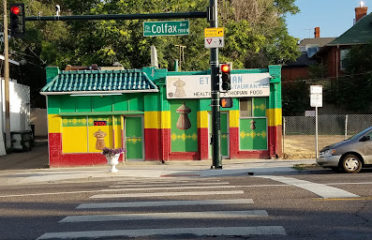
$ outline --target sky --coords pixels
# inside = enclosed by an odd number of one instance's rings
[[[300,11],[297,15],[287,15],[286,19],[288,31],[291,36],[301,39],[314,37],[314,27],[320,27],[320,37],[337,37],[349,29],[353,24],[355,16],[355,7],[360,6],[360,0],[296,0],[295,4],[299,7]],[[372,0],[364,0],[365,5],[368,9],[367,15],[372,11]]]

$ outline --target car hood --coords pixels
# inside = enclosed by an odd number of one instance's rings
[[[350,140],[343,140],[345,141],[338,142],[327,146],[322,149],[321,151],[326,151],[326,150],[338,148],[350,143],[354,141]]]

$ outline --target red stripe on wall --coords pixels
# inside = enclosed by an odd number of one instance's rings
[[[229,135],[230,141],[229,148],[230,158],[233,159],[239,158],[238,151],[239,153],[239,128],[229,128]]]
[[[49,133],[49,165],[52,166],[58,165],[60,161],[62,149],[62,138],[61,133]]]
[[[161,129],[144,129],[144,133],[145,153],[145,160],[161,160],[162,151],[161,144]]]
[[[84,153],[62,154],[62,133],[49,133],[49,163],[50,167],[56,167],[79,166],[85,166],[101,164],[106,164],[107,162],[105,156],[100,153]],[[118,160],[121,161],[123,160],[122,154]]]
[[[58,167],[77,166],[85,166],[98,165],[102,165],[107,164],[107,160],[106,160],[105,156],[100,153],[76,153],[72,154],[61,154],[60,156],[60,160],[51,164],[51,167]],[[123,162],[123,155],[121,154],[119,158],[119,162]]]
[[[277,158],[282,156],[282,125],[278,125],[280,126],[269,126],[268,129],[268,136],[269,148],[270,156],[273,157]]]
[[[198,128],[198,145],[200,156],[199,154],[199,159],[202,160],[207,160],[209,156],[209,141],[210,141],[208,132],[208,128]]]

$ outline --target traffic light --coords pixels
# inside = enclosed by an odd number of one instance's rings
[[[233,102],[232,98],[220,98],[220,106],[223,108],[229,108],[233,107]]]
[[[10,22],[11,36],[14,37],[21,37],[24,35],[25,31],[25,17],[24,4],[22,3],[18,3],[14,4],[11,4],[10,7]]]
[[[221,64],[220,67],[221,80],[221,84],[220,91],[222,92],[226,92],[231,89],[231,74],[230,76],[231,66],[228,64]]]

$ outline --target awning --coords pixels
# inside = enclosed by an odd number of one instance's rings
[[[150,80],[146,74],[140,70],[114,70],[110,71],[88,70],[82,71],[63,71],[59,74],[41,90],[41,94],[46,95],[72,95],[76,96],[97,95],[119,95],[123,93],[150,92],[158,92],[157,86]]]

